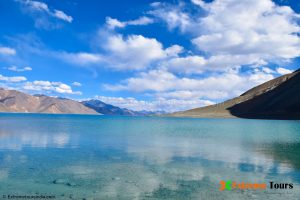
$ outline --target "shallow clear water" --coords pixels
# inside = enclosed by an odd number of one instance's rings
[[[195,199],[300,199],[300,121],[245,120],[241,119],[195,119],[144,117],[119,117],[75,115],[19,114],[0,114],[0,198],[4,195],[12,194],[17,195],[32,194],[55,195],[57,199]],[[275,182],[282,183],[293,183],[293,189],[281,190],[239,190],[223,191],[219,190],[221,180],[230,180],[238,182],[263,183]]]

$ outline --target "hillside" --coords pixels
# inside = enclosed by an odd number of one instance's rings
[[[6,90],[0,87],[0,112],[13,112],[36,113],[48,113],[71,114],[97,114],[97,112],[85,106],[80,103],[73,100],[60,98],[56,98],[43,95],[35,95],[35,96],[27,94],[14,90]]]
[[[80,102],[84,105],[94,110],[99,113],[101,113],[107,115],[112,115],[129,116],[134,116],[139,115],[139,113],[131,110],[127,109],[120,108],[109,104],[107,104],[99,100],[91,99],[93,100],[91,100]]]
[[[188,110],[171,114],[168,116],[183,117],[215,118],[229,118],[236,117],[243,118],[266,119],[300,119],[300,71],[298,70],[292,73],[282,76],[262,84],[247,91],[240,96],[224,102],[222,103],[205,107]]]

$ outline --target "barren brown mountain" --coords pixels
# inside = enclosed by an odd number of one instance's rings
[[[38,95],[34,96],[27,94],[14,90],[6,90],[0,87],[0,112],[11,112],[34,113],[48,113],[71,114],[100,114],[95,111],[74,100],[60,98],[56,98],[43,95]]]
[[[219,104],[209,106],[170,114],[170,116],[183,117],[215,118],[223,118],[236,117],[243,118],[266,119],[300,119],[300,69],[292,73],[282,76],[267,82],[251,89],[240,96]]]

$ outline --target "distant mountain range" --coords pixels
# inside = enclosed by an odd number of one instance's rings
[[[91,99],[93,100],[91,100],[80,102],[84,105],[94,110],[99,113],[101,113],[107,115],[111,115],[130,116],[142,116],[160,114],[164,114],[164,112],[160,112],[142,111],[135,111],[124,108],[120,108],[109,104],[107,104],[99,100]]]
[[[95,100],[94,99],[86,101],[80,102],[87,107],[92,109],[99,113],[110,115],[119,115],[132,116],[136,115],[135,112],[127,109],[122,109],[118,107],[108,104],[105,103],[99,100]]]
[[[219,104],[204,107],[171,114],[168,116],[183,117],[215,118],[220,118],[237,117],[242,118],[265,119],[300,119],[300,69],[294,72],[274,79],[251,89],[240,96]]]
[[[134,116],[142,116],[158,114],[165,114],[162,112],[140,111],[133,111],[128,109],[122,108],[117,107],[103,102],[99,100],[91,100],[80,102],[64,98],[59,98],[51,97],[44,95],[31,95],[21,92],[14,90],[7,90],[0,87],[0,112],[9,112],[32,113],[47,113],[70,114],[98,114],[111,115]]]

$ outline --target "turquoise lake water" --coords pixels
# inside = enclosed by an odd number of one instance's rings
[[[0,199],[5,195],[53,195],[58,199],[189,199],[300,199],[300,121],[247,120],[241,119],[195,119],[148,117],[119,117],[75,115],[20,114],[0,114]],[[292,183],[294,189],[238,190],[240,189],[219,191],[220,180],[255,183],[268,183],[267,188],[270,181],[278,183]]]

